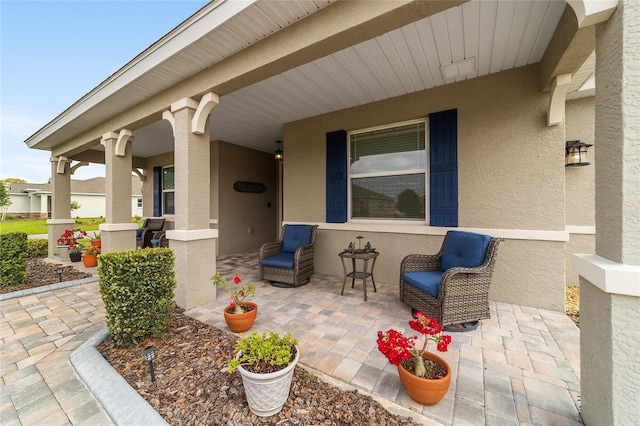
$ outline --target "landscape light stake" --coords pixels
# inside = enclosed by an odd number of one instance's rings
[[[58,266],[56,271],[58,275],[59,279],[59,282],[62,282],[62,276],[63,268],[59,266]]]
[[[142,352],[144,359],[149,363],[151,376],[151,381],[155,383],[155,375],[154,370],[153,361],[156,357],[155,350],[157,349],[153,346],[147,346]]]

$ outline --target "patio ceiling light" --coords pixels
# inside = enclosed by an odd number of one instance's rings
[[[589,163],[587,155],[587,151],[589,147],[593,146],[592,144],[588,144],[584,143],[579,140],[572,141],[567,141],[565,151],[565,167],[576,166],[583,166],[591,164]]]
[[[276,140],[277,145],[277,149],[278,150],[274,151],[274,158],[279,161],[283,160],[283,152],[280,147],[280,144],[283,142],[278,140],[277,142]]]

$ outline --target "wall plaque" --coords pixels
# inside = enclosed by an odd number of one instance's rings
[[[267,190],[265,184],[252,182],[236,181],[233,185],[234,189],[238,192],[253,193],[263,193]]]

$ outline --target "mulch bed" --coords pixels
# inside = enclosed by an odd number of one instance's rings
[[[183,314],[181,309],[175,308],[173,314],[174,319],[165,336],[149,339],[134,348],[117,347],[111,337],[104,341],[97,348],[105,358],[127,381],[144,398],[172,425],[248,425],[252,424],[283,425],[418,425],[412,419],[391,414],[375,400],[355,390],[347,391],[327,384],[300,367],[296,367],[288,400],[280,413],[269,417],[258,417],[249,411],[240,374],[236,371],[228,373],[226,367],[228,362],[234,355],[236,336],[198,321]],[[141,350],[150,345],[155,346],[158,358],[154,362],[156,382],[151,382],[149,365],[143,360]]]
[[[0,294],[12,292],[57,283],[61,280],[57,273],[57,268],[63,264],[47,262],[43,257],[27,258],[28,276],[24,282],[19,284],[4,287],[0,288]],[[92,275],[77,269],[72,266],[64,266],[62,272],[62,282],[91,277]]]

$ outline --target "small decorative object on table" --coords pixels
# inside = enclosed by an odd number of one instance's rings
[[[356,253],[366,253],[375,251],[375,248],[372,248],[370,242],[367,242],[363,248],[362,245],[362,240],[365,238],[362,236],[357,236],[356,238],[358,241],[358,247],[356,248],[354,242],[350,242],[348,246],[344,251],[345,252]]]
[[[424,342],[421,349],[416,348],[416,336],[408,338],[392,328],[385,333],[378,331],[378,350],[388,359],[390,363],[397,366],[400,379],[408,395],[418,403],[425,405],[433,405],[439,402],[447,392],[450,384],[451,376],[451,369],[447,362],[439,356],[426,350],[429,340],[436,342],[438,351],[446,352],[451,341],[451,336],[441,334],[442,327],[435,318],[426,316],[418,310],[414,315],[415,320],[409,321],[410,328],[424,335]]]
[[[292,337],[290,332],[283,336],[275,332],[258,334],[254,331],[250,336],[239,339],[236,344],[236,357],[228,363],[228,371],[231,372],[236,369],[240,372],[245,390],[248,404],[251,411],[258,416],[264,417],[273,415],[281,411],[289,395],[291,382],[295,367],[299,359],[298,340]]]
[[[256,303],[246,302],[243,300],[248,296],[254,296],[255,292],[255,284],[250,282],[245,286],[242,282],[241,278],[237,275],[229,282],[217,272],[212,278],[213,284],[224,288],[231,298],[230,305],[226,307],[223,311],[226,323],[232,331],[238,333],[246,331],[251,328],[256,317],[258,308]]]

